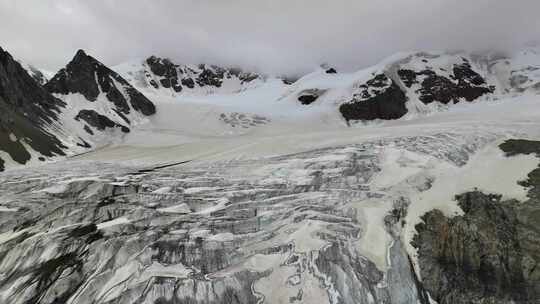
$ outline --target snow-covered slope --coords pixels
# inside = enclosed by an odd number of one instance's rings
[[[276,115],[286,116],[297,115],[304,116],[313,114],[319,117],[322,112],[333,121],[341,119],[343,124],[358,121],[409,119],[446,109],[456,103],[486,101],[513,96],[524,93],[536,93],[537,66],[539,51],[537,47],[529,47],[521,51],[506,55],[488,53],[482,54],[470,54],[463,52],[413,52],[396,54],[376,65],[353,73],[338,73],[334,69],[322,68],[299,79],[290,85],[276,78],[264,77],[235,70],[203,65],[178,65],[167,59],[152,57],[140,62],[122,64],[114,68],[134,86],[158,102],[164,96],[174,98],[181,102],[192,102],[220,106],[235,103],[237,111],[255,112],[259,114]],[[250,96],[251,100],[245,103],[245,96]],[[275,91],[271,94],[267,93],[270,87]]]
[[[332,104],[347,121],[384,119],[412,118],[446,109],[456,103],[486,101],[526,94],[538,94],[540,85],[539,67],[540,59],[540,49],[536,47],[528,47],[520,51],[505,55],[492,53],[472,54],[461,52],[450,53],[446,52],[422,52],[397,54],[372,67],[354,73],[344,74],[330,74],[321,69],[302,78],[293,84],[282,99],[311,107],[321,104]]]
[[[73,60],[44,86],[40,85],[45,76],[34,68],[22,65],[13,59],[10,54],[0,49],[0,75],[2,82],[0,86],[0,172],[6,167],[35,163],[75,154],[101,147],[109,143],[121,141],[121,136],[130,131],[130,127],[147,121],[147,116],[155,113],[155,107],[152,102],[134,88],[117,74],[80,50]]]
[[[432,111],[453,103],[475,101],[489,99],[495,89],[496,85],[487,83],[488,72],[475,64],[469,55],[465,54],[431,53],[410,53],[408,54],[397,54],[377,65],[355,73],[347,74],[329,74],[322,70],[313,73],[302,78],[292,85],[288,95],[283,97],[291,102],[298,102],[307,106],[319,103],[325,103],[334,104],[346,121],[385,119],[397,119],[409,114],[409,116]]]
[[[45,86],[49,92],[66,103],[66,107],[61,114],[61,118],[66,128],[82,137],[88,147],[99,147],[118,140],[123,133],[130,133],[130,126],[135,126],[146,121],[148,116],[156,113],[154,104],[119,75],[105,66],[94,58],[79,50],[71,62],[63,69],[58,72]]]
[[[133,85],[145,93],[151,93],[166,96],[191,95],[205,95],[217,93],[233,93],[257,86],[264,82],[264,77],[253,73],[245,72],[239,69],[233,68],[224,68],[212,65],[200,64],[195,65],[191,64],[176,64],[169,59],[152,56],[144,60],[125,63],[112,68]]]
[[[508,56],[498,55],[493,55],[488,59],[486,64],[488,71],[492,76],[494,82],[498,84],[499,94],[505,95],[536,94],[540,93],[540,47],[536,46],[531,46],[521,50],[516,51]]]
[[[207,65],[181,65],[153,56],[139,62],[128,63],[114,67],[117,73],[80,51],[68,66],[57,74],[45,87],[66,104],[58,114],[62,126],[53,127],[68,147],[97,148],[112,143],[145,141],[137,134],[151,133],[155,130],[167,130],[172,137],[165,140],[158,136],[145,140],[163,142],[171,139],[170,145],[175,145],[174,137],[183,142],[186,137],[211,136],[226,138],[254,133],[271,134],[291,129],[298,131],[341,128],[357,121],[415,119],[454,107],[456,103],[479,102],[486,105],[493,100],[538,93],[540,52],[537,47],[530,47],[508,55],[435,52],[404,53],[395,55],[372,67],[352,73],[339,73],[332,69],[322,68],[289,84],[281,79]],[[152,103],[163,110],[162,114],[150,119],[148,115],[155,112]],[[138,129],[135,136],[123,137],[134,128]]]
[[[54,75],[54,73],[36,68],[35,66],[26,63],[20,62],[23,67],[33,79],[41,85],[43,85],[49,81]]]
[[[65,129],[60,118],[62,112],[66,106],[64,102],[52,96],[34,79],[30,76],[19,62],[15,61],[11,55],[0,48],[0,171],[4,171],[4,167],[10,167],[23,164],[36,163],[60,156],[64,156],[72,146],[76,150],[77,144],[82,142],[69,130]]]

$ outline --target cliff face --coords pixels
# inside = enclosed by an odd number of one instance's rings
[[[54,97],[41,87],[11,55],[0,48],[0,150],[5,151],[12,160],[20,164],[25,164],[31,159],[33,150],[45,157],[52,157],[56,155],[64,155],[65,148],[59,139],[49,131],[59,126],[58,119],[59,114],[65,105],[62,101]],[[4,161],[0,156],[0,172],[4,167]]]
[[[417,225],[418,234],[415,238],[413,244],[418,250],[421,275],[424,286],[438,303],[533,303],[540,298],[540,270],[537,266],[540,261],[540,202],[537,194],[540,188],[539,169],[535,169],[529,175],[528,179],[520,183],[529,187],[529,199],[523,202],[501,200],[501,196],[488,194],[476,191],[459,195],[455,198],[464,212],[463,216],[447,218],[438,210],[432,211],[423,216],[424,223]],[[534,153],[540,156],[540,142],[520,140],[509,140],[499,147],[509,155]]]
[[[352,100],[339,106],[339,110],[343,116],[347,121],[352,120],[395,119],[400,118],[407,113],[406,103],[407,99],[406,95],[395,82],[383,74],[379,74],[360,86],[361,91],[353,96]]]

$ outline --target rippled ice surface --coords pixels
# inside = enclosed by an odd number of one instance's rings
[[[186,163],[160,168],[133,167],[101,162],[73,161],[5,172],[0,177],[0,302],[5,303],[386,303],[426,303],[428,296],[416,286],[417,277],[414,272],[414,253],[407,244],[417,219],[423,212],[422,195],[433,199],[429,190],[436,187],[443,170],[471,176],[471,170],[465,170],[472,155],[496,144],[503,136],[495,133],[473,131],[466,133],[438,133],[431,136],[413,136],[376,140],[282,156],[247,160]],[[514,164],[516,178],[537,162],[534,158],[522,158]],[[437,204],[448,213],[459,212],[454,203],[442,200]],[[447,180],[465,176],[445,176]]]

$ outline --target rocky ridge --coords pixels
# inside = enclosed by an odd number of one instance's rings
[[[237,68],[226,68],[213,65],[202,64],[194,65],[174,63],[171,59],[154,56],[150,56],[141,62],[121,65],[115,68],[122,76],[130,81],[133,85],[142,90],[158,94],[172,95],[189,94],[198,94],[231,93],[240,91],[263,81],[263,77],[257,74],[243,71]]]
[[[4,165],[7,157],[19,164],[25,164],[31,160],[34,150],[43,157],[51,157],[64,155],[67,148],[61,140],[56,137],[52,130],[62,127],[58,121],[59,115],[66,105],[65,103],[51,95],[38,84],[10,54],[0,48],[0,151],[0,171],[4,170]]]
[[[375,66],[351,74],[327,73],[323,70],[318,71],[304,77],[293,83],[283,99],[310,107],[326,104],[336,106],[341,116],[348,122],[356,121],[387,120],[431,112],[450,107],[454,104],[464,102],[487,101],[525,93],[538,94],[540,86],[539,66],[540,56],[537,48],[530,48],[513,54],[501,55],[487,53],[482,55],[459,52],[455,53],[433,53],[421,52],[398,55],[392,57]]]
[[[123,133],[129,133],[131,125],[137,124],[146,117],[156,113],[156,107],[150,100],[132,86],[118,74],[110,69],[94,58],[79,50],[71,62],[63,69],[58,72],[45,86],[50,93],[63,100],[71,106],[64,113],[64,120],[75,121],[69,126],[78,131],[80,135],[85,141],[98,146],[103,139],[107,140],[115,130],[119,130]]]
[[[129,126],[140,121],[146,116],[154,114],[156,110],[154,104],[118,75],[93,58],[79,51],[73,60],[44,86],[40,83],[43,79],[36,79],[37,70],[30,71],[34,76],[29,75],[27,70],[8,53],[0,48],[0,151],[0,171],[4,170],[7,161],[11,167],[17,164],[26,164],[31,161],[43,161],[57,157],[81,152],[98,147],[118,130],[122,133],[130,132]]]

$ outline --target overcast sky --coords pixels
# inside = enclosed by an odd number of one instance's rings
[[[299,73],[311,70],[319,64],[326,62],[339,68],[350,70],[368,66],[398,51],[458,49],[472,50],[487,49],[514,49],[526,42],[540,40],[540,0],[169,0],[0,0],[0,45],[10,51],[16,57],[46,69],[55,70],[65,65],[72,57],[77,49],[81,48],[110,66],[155,54],[188,63],[205,62],[263,70],[272,73]]]

